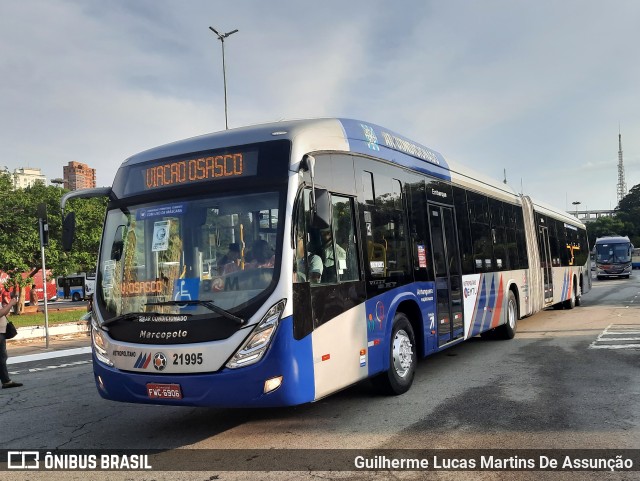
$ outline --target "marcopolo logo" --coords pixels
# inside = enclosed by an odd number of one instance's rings
[[[150,339],[167,340],[171,339],[184,338],[188,336],[188,330],[163,331],[159,332],[154,332],[146,330],[141,330],[139,336],[140,339]]]

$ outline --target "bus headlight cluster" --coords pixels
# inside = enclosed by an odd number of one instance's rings
[[[226,367],[233,369],[253,364],[257,362],[262,358],[268,347],[277,329],[278,324],[285,307],[286,300],[283,299],[271,307],[261,320],[257,325],[252,334],[242,345],[226,365]]]
[[[104,332],[98,327],[94,318],[92,316],[91,325],[91,333],[93,349],[95,353],[98,360],[108,365],[109,366],[113,366],[113,362],[108,358],[107,353],[107,342],[104,337]]]

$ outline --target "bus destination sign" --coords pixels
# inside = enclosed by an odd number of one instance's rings
[[[224,153],[183,160],[172,160],[142,168],[144,190],[150,190],[158,188],[185,185],[196,182],[255,176],[257,172],[257,165],[258,151],[234,152]]]

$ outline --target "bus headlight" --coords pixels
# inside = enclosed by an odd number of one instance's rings
[[[233,369],[253,364],[257,362],[262,358],[268,347],[277,329],[278,324],[287,300],[283,299],[271,307],[268,311],[257,325],[254,331],[236,352],[226,365],[226,367]]]
[[[95,353],[98,360],[109,366],[113,366],[113,362],[108,358],[107,353],[107,342],[104,337],[104,333],[95,323],[95,321],[92,317],[91,328],[91,333],[93,349]]]

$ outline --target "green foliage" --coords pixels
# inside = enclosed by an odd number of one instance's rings
[[[587,223],[587,229],[589,241],[589,246],[594,246],[596,238],[615,235],[627,235],[625,229],[625,224],[616,216],[611,217],[600,217],[595,221]]]
[[[23,272],[26,278],[32,276],[41,268],[42,262],[41,257],[39,227],[37,212],[38,205],[42,203],[46,204],[49,229],[49,246],[45,247],[46,267],[52,270],[54,276],[80,271],[91,272],[95,271],[100,238],[106,207],[106,198],[79,199],[70,202],[67,210],[73,209],[76,213],[77,224],[76,239],[73,251],[69,253],[63,251],[61,245],[61,220],[60,199],[66,191],[60,188],[39,183],[26,189],[13,189],[10,175],[0,172],[0,270],[7,272],[13,280],[12,283],[20,287],[31,281],[22,277]]]
[[[95,272],[99,247],[102,233],[107,202],[106,198],[99,197],[86,199],[75,199],[70,201],[65,208],[67,212],[74,211],[76,215],[76,234],[72,252],[64,254],[65,259],[59,264],[57,272],[65,274],[76,272]],[[61,243],[61,231],[57,238]]]
[[[628,236],[634,245],[640,247],[640,183],[632,188],[628,193],[620,202],[617,206],[614,217],[602,217],[593,222],[587,223],[587,228],[590,246],[594,246],[596,238],[604,236],[613,235]]]
[[[57,324],[79,321],[83,315],[87,312],[85,306],[72,310],[55,310],[55,303],[53,308],[50,306],[48,313],[48,323],[50,327]],[[45,326],[44,312],[24,314],[18,317],[12,317],[11,320],[17,327],[38,326]]]

